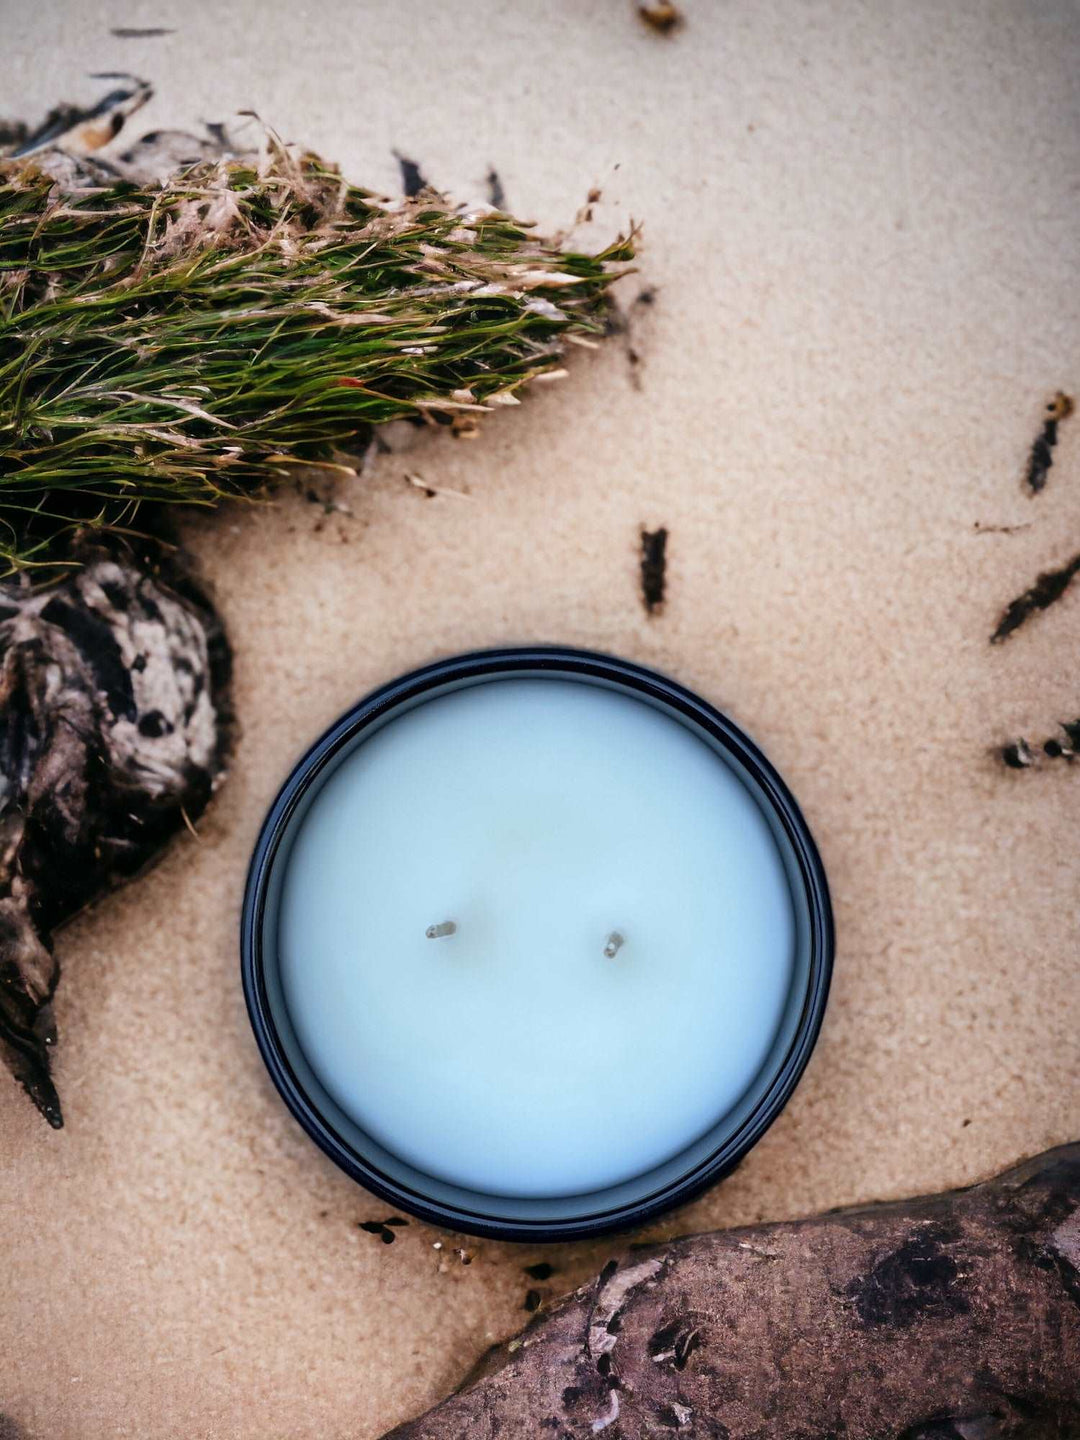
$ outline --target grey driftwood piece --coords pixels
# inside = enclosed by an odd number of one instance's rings
[[[518,1338],[494,1348],[458,1392],[426,1415],[395,1429],[388,1440],[522,1440],[526,1437],[579,1440],[837,1440],[1067,1440],[1080,1435],[1080,1143],[1048,1152],[971,1190],[835,1212],[813,1219],[706,1234],[629,1252],[607,1266],[596,1280],[542,1313]]]
[[[146,867],[177,829],[199,817],[223,772],[228,738],[228,653],[221,625],[208,603],[186,581],[165,578],[117,558],[99,557],[61,581],[36,590],[14,582],[0,586],[0,1054],[51,1125],[62,1125],[60,1102],[50,1075],[50,1050],[57,1039],[50,1006],[60,970],[51,945],[52,931],[98,895]]]

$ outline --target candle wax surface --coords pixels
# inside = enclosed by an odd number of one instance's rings
[[[743,1096],[770,1054],[793,982],[795,931],[789,883],[773,834],[750,791],[716,751],[678,721],[631,696],[588,683],[540,677],[493,680],[438,696],[393,719],[359,745],[331,775],[305,815],[288,858],[279,911],[279,961],[284,998],[299,1045],[327,1092],[364,1131],[421,1172],[473,1190],[506,1197],[552,1197],[592,1192],[642,1174],[702,1136]],[[454,934],[429,940],[426,930],[449,920]],[[612,931],[624,940],[613,957],[604,955]]]

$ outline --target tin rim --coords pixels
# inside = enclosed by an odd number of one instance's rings
[[[808,826],[792,794],[771,763],[743,731],[717,709],[675,681],[632,662],[594,652],[553,646],[500,648],[454,656],[415,670],[377,689],[345,713],[311,746],[283,784],[263,823],[248,872],[241,921],[241,969],[246,1006],[259,1050],[274,1084],[294,1117],[319,1148],[354,1180],[385,1201],[439,1227],[502,1240],[541,1242],[591,1237],[642,1225],[696,1196],[733,1170],[781,1113],[807,1066],[822,1024],[831,979],[835,940],[830,898],[822,862]],[[645,1196],[601,1210],[564,1217],[503,1218],[441,1200],[390,1177],[337,1134],[294,1071],[272,1013],[267,990],[263,936],[271,874],[297,808],[341,748],[396,709],[450,684],[524,674],[609,682],[626,692],[664,705],[703,730],[746,769],[788,840],[806,901],[808,923],[806,992],[790,1043],[757,1104],[736,1130],[690,1171]]]

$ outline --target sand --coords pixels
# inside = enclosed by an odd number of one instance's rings
[[[592,186],[604,193],[575,238],[599,243],[632,218],[646,223],[641,269],[623,295],[654,287],[655,304],[634,306],[632,349],[618,339],[465,443],[427,435],[340,495],[354,513],[328,515],[299,498],[223,513],[189,537],[231,628],[243,733],[229,780],[202,826],[149,875],[63,933],[57,1070],[68,1126],[52,1134],[13,1084],[0,1083],[0,1198],[5,1296],[0,1312],[0,1409],[26,1440],[184,1437],[372,1437],[439,1398],[487,1346],[524,1322],[525,1264],[551,1261],[550,1295],[592,1274],[621,1242],[534,1249],[458,1240],[412,1223],[388,1246],[356,1224],[385,1214],[306,1141],[271,1089],[251,1038],[238,985],[237,918],[245,867],[264,810],[293,760],[330,720],[372,686],[437,655],[503,642],[560,641],[614,651],[665,670],[726,708],[765,747],[799,796],[828,864],[840,930],[836,980],[821,1043],[793,1103],[733,1178],[647,1233],[658,1237],[966,1183],[1080,1132],[1076,884],[1080,770],[1004,771],[992,748],[1018,732],[1038,739],[1079,712],[1080,589],[998,648],[987,643],[1005,601],[1080,547],[1080,418],[1063,425],[1047,490],[1033,501],[1021,485],[1026,456],[1052,392],[1080,388],[1080,27],[1069,3],[687,3],[687,26],[668,40],[647,32],[628,3],[234,3],[170,0],[6,3],[3,110],[34,118],[58,100],[100,94],[87,72],[131,69],[155,81],[158,95],[131,129],[219,120],[247,107],[376,188],[397,184],[396,146],[462,200],[480,200],[493,163],[513,208],[551,228],[570,223]],[[639,600],[639,526],[669,528],[669,600],[651,619]],[[174,35],[133,41],[109,35],[113,25],[174,27]],[[457,493],[426,498],[405,472]]]

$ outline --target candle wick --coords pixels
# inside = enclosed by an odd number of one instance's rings
[[[434,939],[450,936],[456,933],[457,927],[456,922],[449,920],[440,923],[428,926],[425,933],[427,938]]]
[[[606,958],[614,958],[619,950],[625,942],[624,937],[619,931],[612,931],[608,937],[603,952]]]

